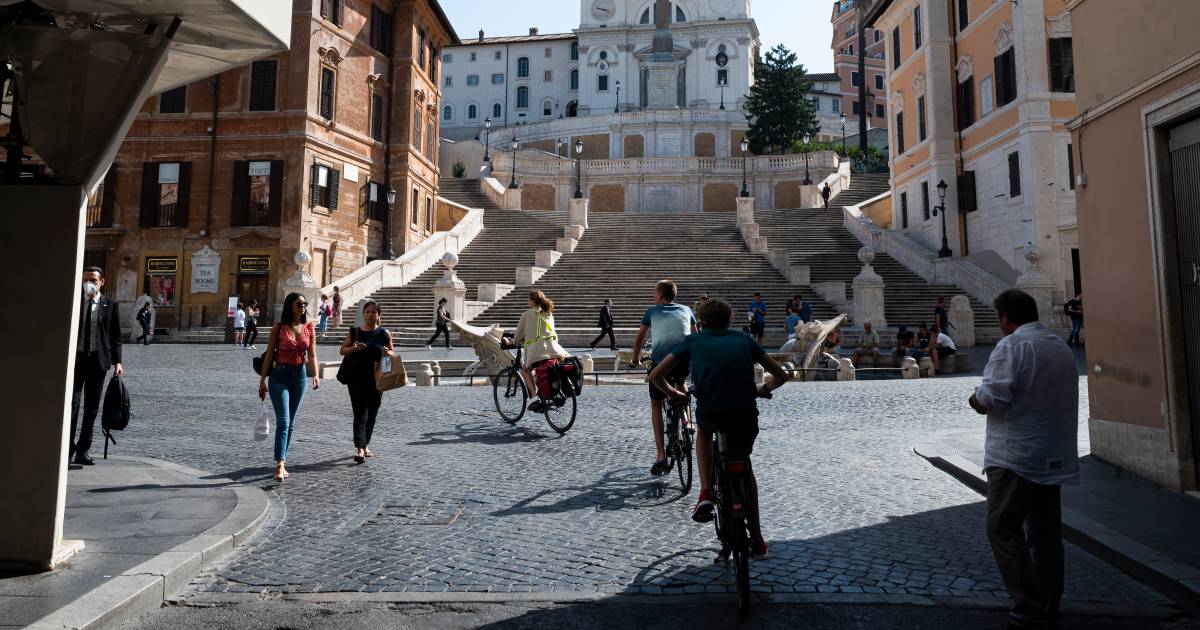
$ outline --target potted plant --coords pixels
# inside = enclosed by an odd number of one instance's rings
[[[455,178],[462,178],[465,173],[465,165],[461,160],[457,160],[452,166],[452,173]]]

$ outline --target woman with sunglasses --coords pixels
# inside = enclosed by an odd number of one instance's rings
[[[265,399],[269,391],[276,418],[276,432],[274,444],[274,457],[276,464],[275,481],[282,481],[289,476],[285,463],[299,407],[306,390],[306,377],[311,377],[313,390],[319,388],[313,323],[307,321],[307,302],[303,295],[292,293],[285,298],[280,322],[274,326],[270,336],[260,379],[259,392],[260,399]]]

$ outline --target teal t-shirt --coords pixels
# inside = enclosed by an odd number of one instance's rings
[[[697,419],[704,425],[721,422],[724,414],[757,417],[757,388],[754,377],[754,365],[765,355],[765,351],[749,335],[727,328],[720,329],[706,328],[700,332],[688,336],[672,352],[677,361],[690,366],[697,399]]]
[[[697,325],[697,321],[689,307],[675,303],[654,305],[645,312],[641,325],[649,327],[651,336],[651,358],[656,365],[663,359],[690,334],[693,325]]]

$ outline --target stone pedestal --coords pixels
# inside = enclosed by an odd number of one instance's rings
[[[752,223],[740,226],[744,241],[749,245],[756,238],[760,237],[760,226]]]
[[[875,257],[875,251],[869,247],[862,247],[859,252],[859,258],[863,265],[863,270],[853,281],[853,294],[852,317],[856,326],[862,327],[865,323],[869,322],[877,329],[887,328],[884,305],[884,280],[872,269],[872,263]]]
[[[433,294],[435,304],[444,298],[448,301],[447,305],[451,318],[461,320],[466,318],[466,285],[456,275],[454,268],[458,263],[458,256],[452,252],[447,252],[442,259],[442,263],[445,268],[443,275],[434,285]]]
[[[415,376],[416,386],[432,386],[434,379],[434,372],[430,363],[422,363],[416,372]]]
[[[737,224],[739,227],[755,223],[754,212],[755,197],[736,197]]]
[[[790,265],[787,271],[786,275],[789,281],[793,284],[805,286],[811,285],[811,268],[807,265]],[[843,297],[844,295],[844,284],[842,284],[843,288]]]
[[[820,193],[820,188],[818,184],[808,185],[800,185],[800,194],[801,206],[805,208],[818,208],[823,207],[823,200]]]
[[[855,368],[852,362],[849,358],[840,358],[839,361],[837,375],[837,381],[855,381],[856,377]]]
[[[674,61],[650,61],[641,63],[642,67],[647,68],[649,73],[647,84],[647,97],[648,107],[652,109],[673,109],[679,106],[678,83],[680,65]]]
[[[534,266],[549,269],[555,264],[562,255],[561,251],[551,250],[535,250],[535,259]]]
[[[504,194],[504,209],[521,209],[522,205],[522,196],[520,188],[507,188]]]
[[[515,285],[510,284],[490,283],[481,283],[478,288],[478,300],[482,302],[494,303],[500,300],[515,288]]]
[[[546,273],[547,269],[543,267],[533,266],[516,267],[516,273],[515,284],[519,287],[528,287],[534,284]]]
[[[584,374],[593,374],[595,370],[594,369],[594,359],[591,354],[584,354],[581,358],[581,363]]]
[[[959,295],[951,297],[948,316],[951,327],[951,331],[946,331],[954,340],[957,347],[962,348],[974,347],[976,343],[974,316],[974,311],[967,296],[963,295]]]
[[[564,254],[573,252],[576,248],[578,244],[578,240],[574,238],[564,237],[559,237],[556,241],[555,251]]]
[[[750,246],[752,253],[761,254],[766,254],[768,250],[768,241],[766,237],[759,236],[751,239]]]
[[[844,311],[849,310],[850,305],[847,299],[846,286],[846,282],[834,281],[822,282],[810,283],[813,290],[824,300],[834,306],[840,311]]]
[[[312,259],[310,254],[303,250],[299,250],[293,259],[298,269],[281,284],[281,289],[285,296],[291,293],[297,293],[305,297],[308,307],[310,320],[316,319],[316,312],[320,302],[320,289],[308,272],[308,267]],[[276,321],[280,321],[283,306],[281,302],[275,306],[276,316]]]
[[[586,198],[571,198],[569,206],[569,226],[580,226],[584,229],[589,228],[588,218],[590,199]]]
[[[1052,280],[1040,270],[1040,249],[1033,245],[1027,246],[1024,256],[1028,262],[1028,267],[1026,272],[1018,278],[1015,286],[1033,297],[1038,306],[1039,321],[1045,326],[1050,327],[1054,321],[1053,296],[1052,296],[1054,285]]]
[[[920,369],[917,360],[911,357],[906,357],[901,361],[902,377],[904,379],[920,379]]]
[[[572,224],[564,227],[564,237],[578,240],[582,239],[585,230],[585,226],[577,224]]]

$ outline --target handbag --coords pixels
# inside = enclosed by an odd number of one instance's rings
[[[264,362],[265,363],[268,352],[264,350],[264,351],[260,356],[252,358],[252,365],[255,373],[261,375]],[[276,323],[273,327],[272,334],[275,334],[280,324]],[[271,367],[273,370],[275,366],[273,359]],[[276,343],[278,343],[278,337],[276,334]]]
[[[408,382],[408,377],[401,357],[395,353],[385,353],[375,365],[375,379],[377,391],[382,392],[406,386]]]

